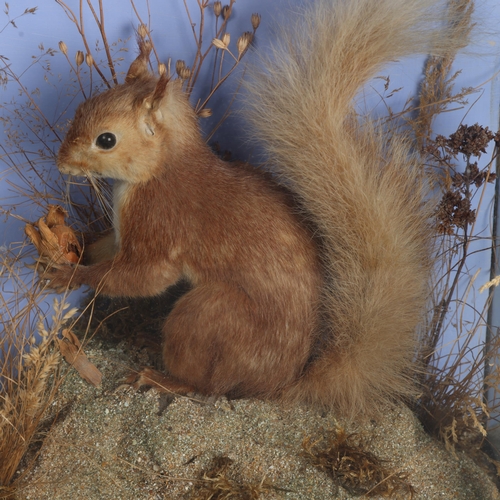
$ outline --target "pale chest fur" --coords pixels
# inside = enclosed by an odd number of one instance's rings
[[[121,215],[123,208],[127,202],[131,188],[131,184],[127,182],[118,180],[114,182],[113,189],[113,224],[115,235],[115,243],[118,250],[120,248],[121,232],[120,234]]]

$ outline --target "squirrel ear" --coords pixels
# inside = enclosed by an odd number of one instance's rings
[[[150,74],[148,68],[149,56],[152,49],[151,42],[140,39],[138,42],[140,52],[136,59],[131,64],[125,79],[125,83],[129,83],[137,79],[150,77]]]
[[[160,103],[165,96],[167,91],[167,86],[169,79],[164,72],[160,77],[157,83],[153,92],[148,96],[144,100],[143,105],[148,109],[154,109],[158,108]]]

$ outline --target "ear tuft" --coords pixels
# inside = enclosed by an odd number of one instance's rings
[[[148,109],[154,109],[158,107],[162,99],[165,97],[166,93],[167,85],[170,79],[166,75],[166,73],[162,73],[158,80],[154,90],[149,96],[145,98],[144,102],[144,106]]]
[[[137,57],[132,63],[125,78],[125,82],[129,83],[138,79],[145,78],[151,76],[148,68],[149,56],[152,49],[152,44],[148,41],[138,38],[138,44],[140,53]]]

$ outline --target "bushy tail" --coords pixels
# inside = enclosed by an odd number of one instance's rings
[[[432,0],[316,0],[295,25],[290,27],[262,71],[256,70],[249,87],[252,121],[259,139],[267,148],[271,161],[285,182],[300,198],[324,241],[324,258],[328,276],[324,299],[328,328],[321,353],[298,384],[288,392],[290,398],[334,404],[347,414],[373,409],[381,400],[411,393],[410,369],[415,352],[416,330],[426,302],[431,264],[429,248],[429,212],[424,202],[425,190],[420,168],[405,139],[388,133],[369,119],[360,119],[353,110],[353,100],[363,85],[379,71],[384,63],[415,53],[447,54],[462,46],[468,35],[468,25],[460,22],[461,8],[449,9]]]

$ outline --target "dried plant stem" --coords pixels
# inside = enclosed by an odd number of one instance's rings
[[[467,226],[463,229],[461,248],[461,257],[455,270],[453,280],[451,285],[447,291],[447,293],[441,300],[434,312],[433,317],[430,323],[430,329],[426,346],[427,353],[423,355],[423,361],[427,366],[432,360],[432,356],[436,351],[437,346],[441,337],[444,321],[448,313],[450,305],[461,277],[463,269],[467,261],[469,242],[470,242],[468,228]]]
[[[195,107],[195,112],[198,113],[207,106],[208,103],[214,94],[222,85],[229,77],[233,72],[239,63],[239,61],[237,61],[227,73],[221,78],[219,80],[215,86],[210,92],[203,102],[200,104],[199,102]]]
[[[49,129],[53,132],[56,137],[60,142],[61,138],[58,134],[54,126],[49,121],[39,107],[34,99],[32,95],[23,84],[21,81],[20,76],[10,70],[10,68],[6,68],[10,78],[15,81],[19,88],[22,92],[24,96],[28,99],[30,103]],[[50,150],[50,149],[41,136],[37,134],[39,140]]]
[[[79,3],[80,21],[76,16],[72,10],[64,1],[60,0],[56,0],[56,3],[62,7],[69,19],[73,22],[77,29],[80,35],[85,47],[86,53],[90,55],[91,51],[88,43],[84,28],[83,1],[84,0],[80,0]],[[103,73],[95,60],[93,62],[93,66],[101,78],[104,84],[109,88],[111,88],[111,84]]]
[[[213,46],[211,45],[202,53],[203,33],[205,18],[204,20],[205,14],[204,10],[208,6],[208,2],[201,2],[198,0],[198,4],[200,9],[200,26],[199,35],[196,34],[195,28],[196,24],[193,23],[186,0],[184,0],[185,7],[195,40],[197,48],[192,67],[192,73],[187,83],[187,90],[190,94],[195,85],[204,61],[211,50]],[[219,38],[226,30],[228,18],[223,20],[219,29],[216,31],[215,38]],[[229,9],[231,10],[236,0],[230,0]]]
[[[104,20],[103,0],[99,0],[99,18],[92,4],[91,0],[87,0],[87,3],[94,17],[94,19],[99,29],[104,46],[108,63],[108,66],[111,72],[113,82],[116,86],[118,82],[113,59],[111,55],[110,49],[105,29]],[[82,27],[83,25],[83,18],[82,20]]]
[[[37,7],[31,8],[26,8],[23,13],[20,14],[12,18],[10,18],[9,13],[9,8],[8,3],[6,3],[4,12],[7,16],[9,19],[7,23],[0,29],[0,33],[2,33],[7,27],[11,26],[15,26],[15,21],[19,19],[27,14],[35,14]]]
[[[67,51],[64,55],[70,67],[75,74],[80,88],[80,90],[85,100],[86,98],[87,100],[87,96],[83,86],[82,79],[81,80],[80,66],[76,65],[76,69],[68,56]]]
[[[151,43],[152,49],[156,59],[157,63],[159,63],[160,59],[155,46],[154,42],[149,34],[150,32],[150,17],[151,19],[149,0],[146,0],[146,2],[148,13],[148,21],[147,25],[142,19],[138,11],[134,2],[134,0],[130,0],[130,3],[135,14],[138,20],[140,25],[145,26],[147,26],[148,30],[148,38]]]
[[[220,50],[216,46],[215,51],[212,74],[211,85],[211,90],[213,90],[214,86],[215,78],[217,67],[217,62]],[[219,19],[217,15],[215,25],[215,33],[219,32],[218,31],[218,23]]]

